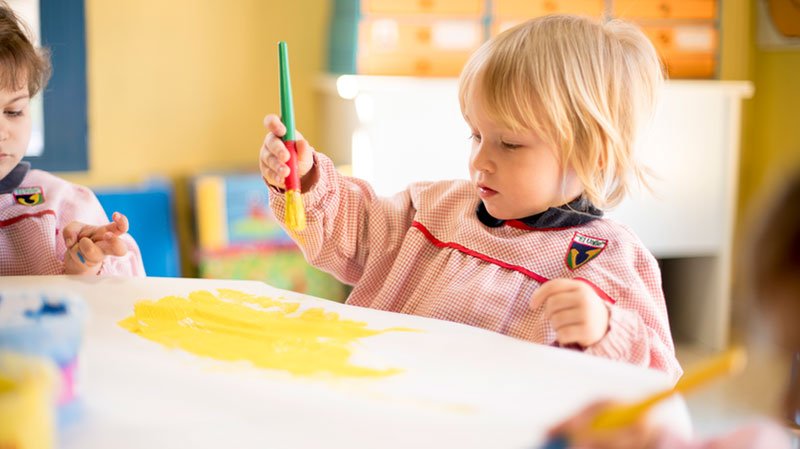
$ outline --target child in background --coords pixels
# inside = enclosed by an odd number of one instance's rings
[[[776,197],[755,236],[749,243],[744,259],[748,264],[742,271],[742,277],[751,283],[749,294],[754,298],[752,306],[770,325],[771,335],[782,350],[796,362],[800,346],[800,329],[796,323],[800,314],[800,207],[800,176],[794,177],[782,194]],[[552,430],[552,434],[568,433],[576,436],[576,446],[588,449],[672,449],[788,449],[790,445],[786,430],[769,422],[755,423],[738,429],[728,435],[707,441],[686,442],[662,429],[654,428],[645,416],[633,426],[615,431],[588,432],[588,426],[598,411],[609,405],[608,401],[592,405]],[[800,407],[800,390],[795,366],[792,371],[789,385],[784,400],[786,423],[797,432]]]
[[[129,226],[126,217],[119,213],[114,213],[112,222],[108,224],[104,210],[91,191],[39,170],[31,170],[28,162],[21,162],[30,141],[32,124],[29,106],[30,101],[46,84],[50,68],[47,56],[35,49],[25,31],[25,26],[6,3],[0,1],[0,103],[3,113],[0,119],[0,275],[95,274],[144,275],[144,269],[137,245],[127,232]]]
[[[537,343],[571,347],[587,353],[661,370],[675,380],[682,374],[674,354],[657,261],[627,227],[603,217],[602,209],[618,204],[640,171],[632,154],[637,129],[652,114],[657,93],[663,82],[662,66],[650,41],[634,26],[618,21],[606,23],[575,16],[557,15],[530,20],[485,43],[467,62],[459,81],[461,111],[471,130],[472,149],[469,166],[472,181],[418,182],[390,198],[379,198],[365,181],[339,175],[329,159],[316,151],[298,134],[298,160],[308,228],[294,235],[309,262],[354,286],[348,304],[459,322]],[[283,221],[285,210],[283,190],[289,155],[280,138],[287,131],[276,115],[267,116],[264,123],[269,132],[260,151],[260,171],[270,187],[270,202],[277,218]],[[426,145],[410,128],[406,137],[409,145]]]

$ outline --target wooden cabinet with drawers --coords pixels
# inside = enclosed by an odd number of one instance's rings
[[[670,78],[712,78],[716,76],[718,61],[718,0],[335,0],[329,43],[329,72],[374,75],[455,77],[473,52],[486,40],[530,18],[557,13],[580,14],[606,20],[621,18],[637,24],[652,41],[663,60]]]
[[[659,26],[643,25],[642,30],[650,38],[663,60],[671,77],[678,78],[710,78],[714,76],[718,41],[717,29],[708,25],[687,25]]]

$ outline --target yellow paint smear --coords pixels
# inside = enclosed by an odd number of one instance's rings
[[[321,308],[313,308],[298,312],[300,304],[221,288],[216,295],[207,291],[194,291],[186,297],[168,296],[155,301],[140,301],[134,307],[134,315],[119,322],[121,327],[165,346],[224,361],[248,361],[257,367],[287,371],[297,376],[333,375],[339,377],[383,377],[393,375],[403,371],[395,368],[377,369],[355,365],[350,362],[353,346],[359,339],[393,331],[413,331],[413,329],[395,328],[380,330],[367,329],[367,323],[344,319],[334,312],[327,312]]]

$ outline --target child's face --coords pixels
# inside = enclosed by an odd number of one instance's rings
[[[560,206],[578,197],[583,190],[573,170],[567,170],[566,177],[562,176],[562,168],[555,149],[549,145],[533,131],[514,132],[502,124],[495,122],[485,115],[479,101],[469,101],[465,109],[465,117],[472,132],[472,148],[470,160],[471,179],[489,214],[499,219],[518,219],[545,211],[549,208]],[[473,92],[469,99],[481,98]]]
[[[27,83],[23,88],[15,91],[5,90],[0,91],[0,105],[2,105],[2,117],[0,117],[0,179],[4,178],[21,160],[27,149],[31,134],[31,120],[29,112],[29,97]]]

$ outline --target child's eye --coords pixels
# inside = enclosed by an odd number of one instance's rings
[[[510,143],[503,141],[501,141],[501,146],[505,149],[511,150],[520,148],[522,145]]]
[[[481,141],[481,137],[480,135],[476,133],[472,133],[469,137],[469,139],[475,142],[479,142]]]
[[[5,111],[4,113],[9,116],[14,117],[18,117],[23,115],[23,110],[18,110],[14,111]]]

